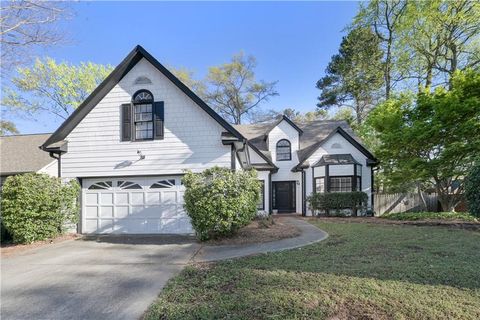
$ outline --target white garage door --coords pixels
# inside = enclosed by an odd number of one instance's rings
[[[190,221],[183,208],[183,200],[184,188],[178,175],[170,177],[136,177],[89,179],[83,179],[82,224],[82,233],[113,233],[150,234],[155,233],[178,234],[193,233]]]

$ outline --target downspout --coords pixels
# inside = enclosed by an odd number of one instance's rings
[[[378,170],[378,167],[375,167],[371,166],[371,200],[371,209],[374,213],[375,206],[374,208],[374,195],[375,191],[374,186],[374,172]]]
[[[233,142],[231,145],[231,169],[232,171],[236,171],[236,152]]]
[[[352,180],[352,191],[357,191],[357,166],[354,162],[353,166],[354,172]],[[356,207],[353,211],[353,214],[356,216],[358,216],[358,211]]]
[[[49,152],[49,156],[57,160],[58,173],[58,177],[61,177],[61,153],[58,153],[56,157],[54,152]]]
[[[306,216],[306,171],[304,170],[301,171],[302,179],[302,216]]]
[[[273,172],[269,171],[268,179],[269,193],[269,214],[271,215],[273,213],[272,204],[272,197],[273,193],[272,186],[272,176],[271,178],[272,173]]]

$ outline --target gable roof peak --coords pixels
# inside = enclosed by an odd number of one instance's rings
[[[176,86],[224,128],[239,139],[243,139],[243,136],[231,125],[219,115],[191,90],[140,45],[137,44],[133,49],[122,61],[95,89],[60,126],[41,147],[44,150],[54,143],[64,140],[66,137],[83,119],[120,81],[143,57]]]
[[[290,119],[285,115],[281,115],[283,116],[278,117],[278,119],[266,133],[268,135],[272,129],[276,127],[283,121],[285,121],[296,130],[298,131],[299,135],[301,135],[303,134],[303,130],[298,126]]]

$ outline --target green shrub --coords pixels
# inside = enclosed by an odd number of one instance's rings
[[[466,178],[465,183],[465,197],[467,201],[468,211],[476,217],[480,217],[480,163],[477,163],[471,170]]]
[[[3,223],[3,221],[0,221],[0,241],[1,243],[10,242],[12,239],[12,237],[6,229]]]
[[[68,223],[76,223],[78,220],[78,198],[80,187],[77,181],[73,180],[67,183],[62,183],[61,179],[42,174],[28,173],[27,174],[12,176],[7,178],[2,189],[2,198],[1,202],[2,212],[2,220],[5,227],[12,236],[15,243],[30,243],[34,241],[52,238],[64,232],[65,228]]]
[[[454,212],[406,212],[402,213],[391,213],[382,215],[381,218],[392,220],[408,221],[425,220],[431,219],[444,220],[459,220],[470,221],[474,222],[477,221],[475,217],[468,213]]]
[[[315,212],[322,211],[326,212],[328,215],[330,210],[334,210],[336,214],[342,216],[347,215],[341,211],[344,209],[361,210],[366,208],[368,197],[366,193],[358,191],[353,191],[355,192],[314,193],[310,195],[307,199],[310,209]]]
[[[257,216],[258,226],[261,229],[267,229],[274,225],[275,225],[275,221],[271,215],[265,215],[263,216]]]
[[[214,167],[206,170],[201,173],[197,173],[187,172],[182,181],[186,189],[184,197],[185,204],[185,208],[199,239],[203,241],[208,239],[231,235],[240,228],[246,225],[255,217],[257,210],[257,205],[260,194],[260,184],[257,179],[256,170],[234,172],[225,168]]]

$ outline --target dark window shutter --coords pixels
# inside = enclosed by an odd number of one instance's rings
[[[121,107],[121,141],[131,141],[132,133],[132,123],[131,118],[132,114],[131,110],[132,110],[131,104],[122,104]]]
[[[154,102],[154,139],[163,139],[164,137],[164,103],[165,102],[162,101],[158,102]]]

